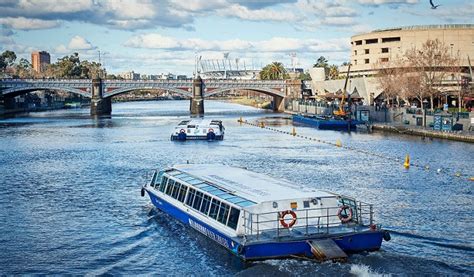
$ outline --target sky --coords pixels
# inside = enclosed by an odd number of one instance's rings
[[[224,53],[228,53],[228,59],[256,66],[278,61],[291,68],[293,58],[298,68],[310,68],[320,56],[326,57],[330,64],[339,65],[350,59],[350,37],[356,34],[365,33],[378,29],[416,25],[447,24],[474,24],[474,0],[433,0],[439,7],[432,10],[428,0],[223,0],[0,0],[0,51],[10,50],[15,51],[18,57],[31,60],[31,51],[43,50],[49,52],[53,61],[77,51],[81,58],[93,61],[101,61],[109,73],[115,74],[131,70],[143,74],[170,73],[192,76],[195,66],[196,57],[207,60],[224,58]]]

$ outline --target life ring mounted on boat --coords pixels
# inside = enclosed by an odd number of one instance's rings
[[[181,133],[186,133],[186,130],[185,129],[181,129],[180,132]]]
[[[214,129],[213,128],[209,128],[208,131],[210,133],[214,133]]]
[[[285,211],[280,213],[279,217],[280,221],[280,224],[285,228],[291,228],[295,224],[297,220],[297,216],[295,212],[291,210],[287,210]],[[285,216],[287,215],[291,215],[292,218],[290,222],[288,224],[285,220]]]
[[[347,223],[351,221],[353,216],[353,211],[351,207],[347,205],[344,205],[340,207],[337,213],[338,218],[340,219],[342,223]]]

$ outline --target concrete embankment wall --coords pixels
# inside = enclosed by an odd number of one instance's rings
[[[474,143],[474,135],[446,132],[438,131],[422,129],[417,129],[409,128],[402,126],[396,126],[380,124],[373,124],[372,127],[373,130],[378,130],[391,132],[401,134],[405,134],[418,136],[425,137],[438,138],[465,142]]]

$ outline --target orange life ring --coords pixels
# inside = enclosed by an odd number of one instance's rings
[[[347,205],[344,205],[340,207],[337,213],[338,218],[340,219],[342,223],[346,223],[352,220],[353,215],[353,211],[351,207]],[[341,212],[346,211],[346,215],[341,214],[343,213]]]
[[[287,210],[281,213],[280,214],[280,224],[285,228],[289,228],[293,226],[296,222],[297,220],[297,216],[295,212],[291,210]],[[288,214],[292,216],[292,219],[290,223],[286,223],[284,217]]]
[[[186,133],[185,129],[181,129],[180,132],[181,133]]]
[[[208,132],[212,132],[213,133],[214,132],[213,128],[210,128],[209,127]]]

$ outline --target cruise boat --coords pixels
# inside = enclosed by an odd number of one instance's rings
[[[390,234],[374,223],[372,205],[357,201],[353,198],[322,190],[310,189],[248,170],[244,168],[212,164],[184,164],[171,167],[154,173],[153,178],[141,189],[142,197],[147,193],[155,206],[173,218],[182,222],[242,259],[246,261],[292,257],[303,257],[321,260],[333,260],[346,259],[348,254],[357,252],[378,250],[381,246],[382,240],[390,240]]]
[[[175,128],[171,136],[171,140],[178,140],[182,141],[189,140],[223,140],[225,128],[224,127],[221,120],[201,119],[190,119],[181,121]]]

